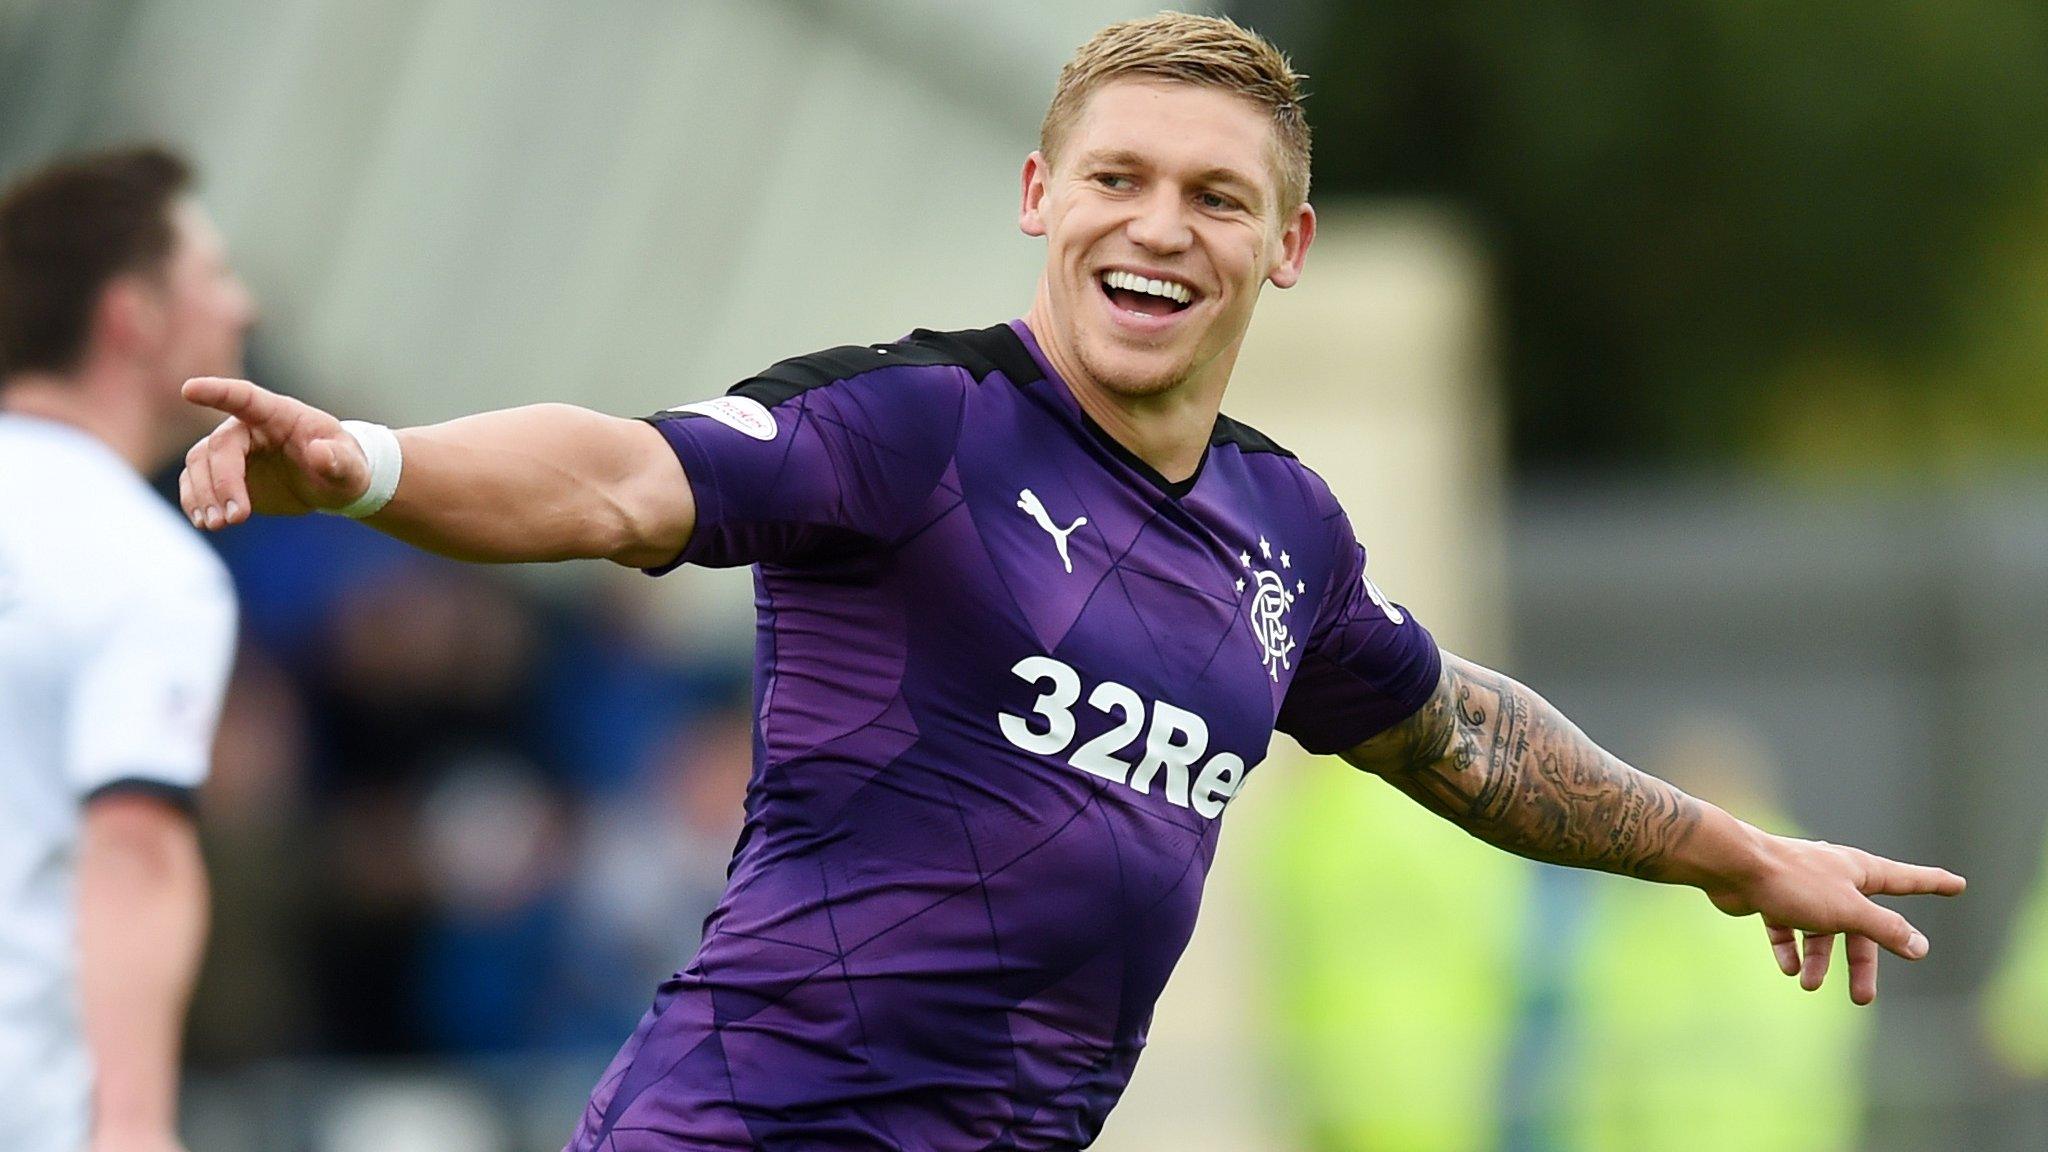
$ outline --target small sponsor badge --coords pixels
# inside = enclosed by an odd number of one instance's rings
[[[678,406],[667,410],[674,413],[689,413],[707,416],[749,437],[762,442],[772,441],[778,433],[778,426],[769,410],[759,402],[744,396],[723,396],[709,400]]]
[[[1368,576],[1362,576],[1363,583],[1369,597],[1382,611],[1391,623],[1398,626],[1405,622],[1405,617],[1401,609],[1392,603]]]

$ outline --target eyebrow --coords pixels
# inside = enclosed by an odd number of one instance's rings
[[[1258,183],[1239,171],[1225,166],[1215,166],[1195,174],[1194,182],[1209,185],[1229,185],[1240,191],[1249,194],[1247,198],[1256,201],[1263,200]],[[1150,161],[1138,152],[1127,149],[1113,149],[1087,153],[1082,159],[1084,164],[1142,168],[1150,167]]]

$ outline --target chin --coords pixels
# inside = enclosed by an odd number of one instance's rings
[[[1108,351],[1082,349],[1079,358],[1090,379],[1108,391],[1130,398],[1144,398],[1165,393],[1185,382],[1191,374],[1191,366],[1185,357],[1166,357],[1155,354],[1135,355],[1116,350]]]

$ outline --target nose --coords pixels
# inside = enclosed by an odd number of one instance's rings
[[[1154,253],[1171,254],[1185,250],[1192,244],[1192,231],[1185,216],[1185,203],[1177,190],[1163,184],[1154,189],[1140,202],[1127,226],[1127,235],[1134,243]]]

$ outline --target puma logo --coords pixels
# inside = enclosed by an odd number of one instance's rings
[[[1073,567],[1069,553],[1068,538],[1072,533],[1089,522],[1085,516],[1078,517],[1065,529],[1056,527],[1043,504],[1033,491],[1027,488],[1020,491],[1017,507],[1029,514],[1053,539],[1066,573],[1072,573]]]

